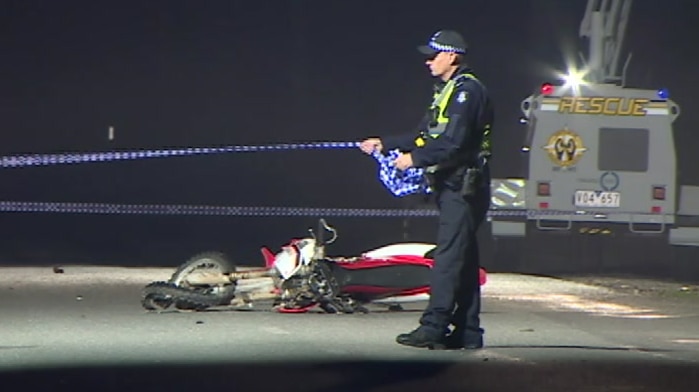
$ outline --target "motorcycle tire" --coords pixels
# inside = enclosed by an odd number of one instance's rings
[[[188,276],[194,272],[203,270],[223,274],[235,272],[236,268],[235,264],[231,261],[221,252],[202,252],[192,257],[178,267],[167,282],[154,282],[146,287],[142,301],[143,307],[149,310],[162,310],[174,304],[175,308],[183,310],[204,310],[211,307],[229,305],[235,297],[236,287],[234,283],[204,287],[192,287],[185,283]]]
[[[180,287],[164,281],[159,281],[148,284],[144,289],[141,303],[143,307],[148,310],[165,310],[174,304],[176,309],[187,310],[205,310],[211,307],[219,306],[229,304],[232,298],[229,299],[230,294],[225,291],[218,291],[213,294],[210,288],[194,288]]]
[[[235,264],[222,253],[220,252],[202,252],[192,257],[178,267],[174,273],[171,276],[168,282],[177,286],[182,286],[188,275],[198,270],[204,269],[208,271],[217,272],[224,274],[235,272],[236,268]]]

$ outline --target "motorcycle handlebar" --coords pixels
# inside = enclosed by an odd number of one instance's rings
[[[337,230],[332,227],[328,225],[324,218],[319,218],[317,231],[315,234],[310,228],[309,231],[316,242],[316,246],[322,246],[333,243],[337,239],[338,235],[337,234]],[[332,237],[327,241],[323,238],[325,238],[325,231],[332,233]]]

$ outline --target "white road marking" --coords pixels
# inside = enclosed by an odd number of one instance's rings
[[[570,294],[524,294],[520,295],[489,295],[489,297],[503,300],[537,302],[542,303],[550,308],[560,310],[572,310],[585,312],[601,316],[630,318],[649,319],[658,319],[674,317],[670,315],[659,313],[655,309],[641,308],[637,308],[632,306],[583,298],[579,296]]]
[[[262,327],[262,331],[277,335],[289,335],[292,333],[282,328],[271,326],[265,326],[267,327]]]
[[[699,339],[675,339],[671,341],[675,343],[686,344],[699,344]]]

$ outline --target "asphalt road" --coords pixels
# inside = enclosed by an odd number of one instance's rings
[[[699,391],[699,291],[696,287],[647,281],[585,280],[593,284],[540,277],[491,273],[484,289],[483,325],[486,330],[486,348],[475,351],[434,351],[404,347],[394,343],[395,335],[415,328],[423,303],[413,304],[398,312],[372,306],[370,314],[334,315],[320,313],[288,314],[271,313],[266,305],[249,310],[218,309],[202,312],[146,312],[140,305],[140,290],[147,282],[168,278],[171,269],[63,266],[63,273],[55,273],[49,268],[0,268],[0,391],[16,385],[24,390],[190,390],[205,391],[214,388],[232,390],[328,391],[483,390],[540,391]]]

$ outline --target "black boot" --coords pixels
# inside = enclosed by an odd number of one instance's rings
[[[454,332],[444,338],[442,343],[445,349],[455,350],[464,349],[470,350],[482,348],[484,346],[483,339],[482,335],[465,336],[460,333]]]
[[[396,337],[396,342],[403,345],[421,348],[438,349],[444,349],[444,335],[439,333],[438,331],[427,327],[421,326],[409,333],[401,334]]]

